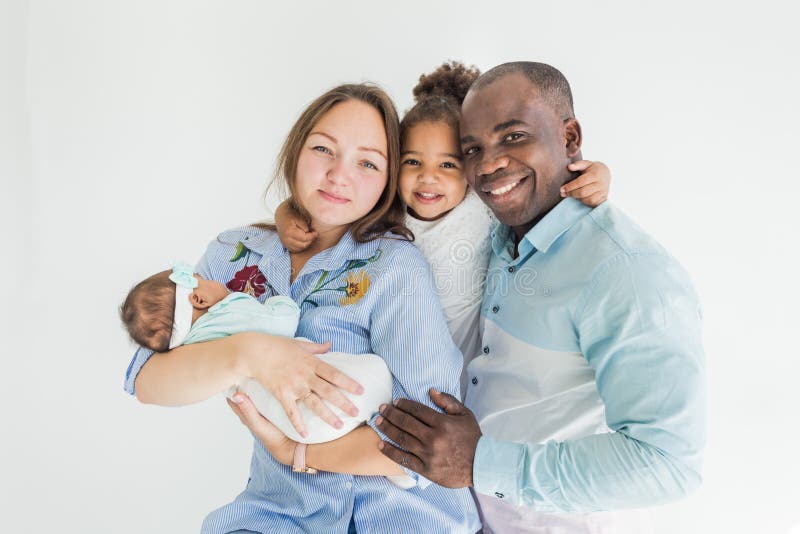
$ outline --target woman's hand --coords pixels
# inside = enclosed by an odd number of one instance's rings
[[[358,415],[357,408],[338,388],[354,394],[363,394],[363,387],[345,374],[314,356],[330,350],[330,343],[320,344],[257,333],[247,332],[235,335],[241,377],[251,377],[262,384],[280,402],[292,424],[301,436],[307,437],[307,433],[297,403],[302,402],[331,426],[340,429],[343,423],[322,400],[326,401],[352,416]]]
[[[591,207],[595,207],[607,200],[608,196],[611,178],[611,174],[609,168],[601,162],[594,162],[586,160],[582,160],[571,163],[567,168],[569,171],[581,173],[579,177],[565,184],[561,187],[561,197],[572,197]]]
[[[233,396],[233,401],[226,399],[231,408],[245,426],[253,433],[276,460],[285,465],[293,465],[294,450],[297,443],[286,436],[273,424],[258,412],[249,397],[242,393],[238,393]]]
[[[306,453],[307,464],[323,471],[369,476],[405,475],[403,469],[378,449],[381,439],[371,427],[363,425],[342,437],[325,443],[309,445]],[[226,399],[231,408],[241,421],[263,445],[268,452],[279,462],[285,465],[293,466],[295,448],[299,443],[290,439],[278,428],[258,412],[250,399],[244,393],[236,393],[232,399]]]

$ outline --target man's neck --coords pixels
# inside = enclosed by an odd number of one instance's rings
[[[514,258],[518,257],[518,248],[519,244],[526,234],[548,214],[561,201],[559,200],[558,202],[546,211],[538,215],[533,219],[524,224],[510,227],[514,233]]]
[[[526,234],[563,200],[560,195],[560,191],[558,192],[551,192],[550,194],[552,198],[550,202],[550,207],[536,215],[532,220],[520,225],[511,227],[515,234],[514,239],[515,246],[514,257],[516,258],[518,254],[517,250],[519,243]],[[559,191],[562,184],[563,185],[576,177],[581,173],[572,173],[568,172],[559,185]],[[575,161],[574,157],[572,161]]]
[[[512,228],[514,235],[515,248],[526,234],[547,214],[545,213],[534,219],[522,225],[518,226],[513,226]]]

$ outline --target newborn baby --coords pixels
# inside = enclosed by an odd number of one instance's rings
[[[262,304],[255,298],[245,293],[231,292],[221,283],[206,279],[195,273],[189,264],[178,264],[172,269],[158,273],[139,283],[131,290],[120,309],[121,318],[131,338],[141,346],[157,352],[164,352],[179,345],[207,341],[245,331],[292,337],[297,329],[300,313],[298,306],[290,297],[276,296],[269,298]],[[328,403],[331,409],[343,422],[342,428],[336,429],[317,416],[303,403],[299,403],[300,412],[307,425],[308,437],[304,438],[295,430],[279,401],[258,382],[248,378],[239,384],[233,384],[226,394],[230,397],[239,390],[249,396],[260,413],[294,441],[309,444],[331,441],[348,433],[366,421],[382,404],[392,402],[392,376],[383,359],[373,354],[350,354],[333,352],[316,356],[349,376],[364,386],[364,395],[352,395],[340,389],[358,408],[358,416],[352,417]]]

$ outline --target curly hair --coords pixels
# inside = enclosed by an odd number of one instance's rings
[[[431,73],[421,75],[418,83],[412,91],[416,103],[405,115],[400,124],[401,141],[410,127],[423,122],[444,122],[454,129],[458,129],[459,123],[460,106],[473,83],[482,73],[475,67],[466,67],[462,62],[450,61],[444,63]]]

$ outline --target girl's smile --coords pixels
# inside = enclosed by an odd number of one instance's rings
[[[431,192],[427,192],[417,191],[419,192],[414,192],[414,196],[418,202],[425,204],[434,204],[445,198],[443,194]]]

